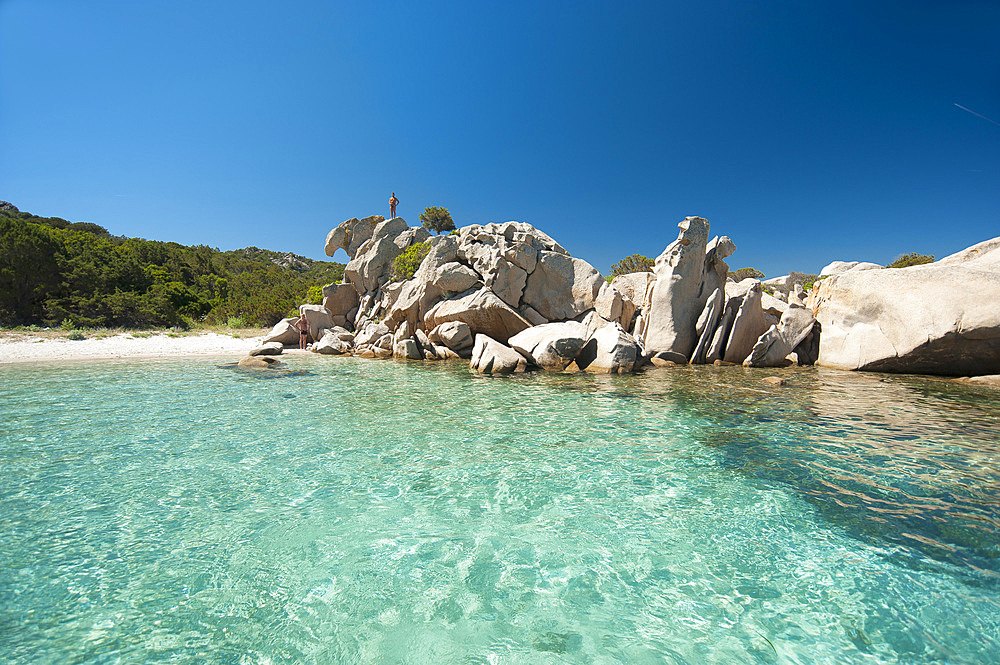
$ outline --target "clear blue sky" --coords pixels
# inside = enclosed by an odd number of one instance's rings
[[[886,262],[907,250],[944,255],[1000,233],[1000,126],[957,107],[957,103],[1000,122],[1000,3],[983,1],[819,2],[398,2],[168,2],[0,0],[0,197],[30,212],[101,224],[116,234],[232,248],[253,245],[321,258],[327,231],[346,218],[388,213],[387,198],[394,190],[401,201],[399,213],[413,225],[428,204],[448,207],[458,225],[514,219],[533,223],[605,273],[615,260],[636,251],[654,257],[676,236],[676,223],[686,215],[702,215],[737,244],[731,267],[753,265],[773,277],[793,269],[812,271],[837,258]]]

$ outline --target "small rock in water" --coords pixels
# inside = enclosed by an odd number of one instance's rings
[[[761,378],[761,382],[766,383],[770,385],[777,386],[782,386],[787,384],[786,380],[780,377],[776,376],[769,376],[762,379]]]
[[[280,364],[276,358],[269,356],[250,356],[239,361],[237,366],[247,369],[268,369],[277,368]]]

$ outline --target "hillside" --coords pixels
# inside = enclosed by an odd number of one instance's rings
[[[73,223],[57,217],[38,217],[0,201],[0,325],[35,324],[54,326],[68,321],[75,327],[111,327],[190,326],[200,323],[224,323],[237,316],[248,326],[269,326],[285,316],[300,303],[318,298],[318,286],[342,279],[344,264],[309,259],[301,256],[251,247],[225,252],[203,245],[192,246],[112,235],[104,227],[88,222]]]

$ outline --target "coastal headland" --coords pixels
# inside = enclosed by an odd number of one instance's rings
[[[324,248],[328,257],[341,248],[350,256],[342,282],[323,287],[323,305],[300,305],[298,317],[281,320],[253,353],[275,355],[305,334],[311,350],[323,354],[424,361],[463,358],[478,373],[505,374],[529,370],[629,373],[648,365],[716,364],[774,368],[815,364],[842,369],[961,376],[1000,375],[1000,238],[990,239],[933,263],[891,269],[869,263],[835,261],[816,275],[797,273],[763,282],[754,278],[734,281],[724,260],[737,250],[729,236],[709,236],[709,221],[698,216],[681,220],[677,239],[663,250],[650,270],[605,278],[590,263],[572,256],[554,239],[531,225],[519,222],[466,226],[448,235],[431,236],[427,229],[408,226],[404,219],[373,216],[344,222],[329,232]],[[399,257],[409,257],[415,269],[401,274]]]

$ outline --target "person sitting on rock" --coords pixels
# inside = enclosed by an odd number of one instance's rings
[[[390,219],[396,219],[396,207],[399,202],[394,193],[393,191],[389,200],[390,208]]]
[[[299,330],[299,346],[300,350],[306,350],[309,333],[309,326],[306,317],[301,316],[294,326]]]

